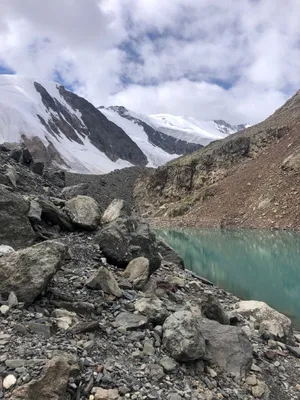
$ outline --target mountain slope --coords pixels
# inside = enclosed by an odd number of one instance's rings
[[[148,173],[148,177],[139,182],[136,188],[136,201],[141,211],[146,215],[157,216],[167,224],[185,226],[228,226],[300,228],[300,210],[298,199],[298,191],[300,180],[300,90],[283,106],[263,122],[247,129],[210,144],[206,147],[192,154],[181,157],[154,171]]]

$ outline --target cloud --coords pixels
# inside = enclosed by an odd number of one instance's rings
[[[246,0],[238,2],[233,0],[71,0],[44,2],[37,0],[12,0],[0,3],[0,65],[8,67],[21,74],[31,75],[37,79],[60,79],[97,105],[120,104],[142,113],[169,113],[189,115],[201,119],[224,119],[234,123],[248,122],[255,123],[267,117],[300,87],[300,27],[298,20],[300,5],[298,0],[266,0]]]

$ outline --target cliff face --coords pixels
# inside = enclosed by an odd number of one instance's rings
[[[288,102],[265,121],[250,128],[213,143],[194,153],[181,157],[154,171],[149,172],[147,177],[138,181],[135,190],[135,198],[140,211],[146,215],[159,218],[159,223],[183,226],[222,226],[226,225],[256,227],[300,228],[300,219],[298,213],[297,188],[299,181],[300,161],[300,92],[297,92]]]

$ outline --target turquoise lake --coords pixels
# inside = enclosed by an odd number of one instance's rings
[[[283,231],[231,230],[204,229],[200,230],[181,230],[159,229],[156,233],[171,246],[183,257],[186,268],[201,276],[206,278],[225,290],[230,292],[243,299],[251,299],[264,301],[274,308],[292,318],[299,328],[300,324],[300,234]]]

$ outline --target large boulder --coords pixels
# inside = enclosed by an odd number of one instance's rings
[[[99,207],[97,202],[93,198],[86,196],[80,195],[76,197],[69,200],[65,203],[65,210],[71,219],[74,224],[81,228],[89,230],[94,230],[99,226],[101,216]]]
[[[292,323],[290,319],[284,315],[275,310],[263,302],[259,301],[249,300],[251,301],[242,301],[238,303],[237,308],[235,312],[245,317],[251,317],[255,320],[257,329],[260,329],[261,333],[266,334],[276,339],[287,340],[291,337],[292,331]]]
[[[66,358],[60,356],[54,358],[47,363],[41,377],[26,384],[15,390],[12,394],[11,399],[16,400],[61,400],[65,398],[71,367]]]
[[[67,200],[69,200],[79,195],[87,195],[88,193],[89,185],[86,183],[80,183],[80,184],[72,186],[68,186],[64,188],[63,189],[61,193],[61,197]]]
[[[168,317],[163,324],[163,345],[166,351],[177,361],[191,361],[205,358],[206,353],[206,346],[204,338],[201,331],[201,319],[200,315],[192,313],[193,312],[184,310],[176,312]]]
[[[200,359],[204,359],[228,372],[238,377],[245,376],[250,369],[252,364],[252,347],[248,338],[241,328],[222,325],[217,322],[202,318],[199,310],[193,311],[182,310],[175,313],[168,317],[163,325],[163,345],[165,349],[171,357],[178,361],[191,361]]]
[[[124,207],[124,200],[120,199],[114,199],[110,205],[107,208],[104,213],[102,217],[101,222],[105,224],[113,221],[121,216],[122,211]]]
[[[46,199],[42,198],[40,198],[36,200],[38,203],[42,211],[41,216],[42,219],[46,222],[51,224],[52,225],[58,226],[64,231],[73,231],[74,229],[72,222],[68,215],[61,210],[61,209],[56,206],[50,201]],[[29,214],[32,219],[32,209]]]
[[[138,289],[142,289],[146,284],[148,280],[149,276],[149,267],[150,263],[148,259],[144,257],[139,257],[130,261],[123,274],[124,278],[126,278],[133,284],[134,288]]]
[[[150,261],[149,270],[150,274],[159,268],[161,263],[161,258],[158,251],[155,235],[151,232],[148,224],[142,220],[133,216],[128,217],[120,217],[105,225],[100,229],[96,237],[96,240],[105,256],[110,263],[124,269],[130,261],[138,257],[145,257]]]
[[[67,254],[67,247],[61,243],[53,241],[47,241],[28,248],[4,255],[0,259],[0,294],[9,295],[9,293],[14,292],[19,300],[23,302],[30,303],[42,292],[58,270],[62,264]]]
[[[148,317],[149,321],[157,325],[159,325],[163,324],[166,319],[169,315],[170,314],[164,304],[158,297],[154,296],[148,298],[144,297],[137,300],[136,301],[134,305],[135,311],[139,312],[139,313]]]
[[[0,186],[0,243],[2,244],[11,246],[16,249],[22,248],[31,245],[35,237],[35,235],[27,216],[30,206],[29,202],[19,195],[13,193]]]
[[[222,306],[215,294],[211,292],[207,292],[205,293],[204,293],[201,299],[201,311],[202,315],[208,319],[214,320],[224,325],[229,325],[229,319]]]
[[[227,372],[239,377],[245,376],[250,370],[252,363],[252,346],[247,336],[241,328],[227,325],[222,325],[215,321],[204,319],[201,322],[201,332],[206,342],[206,358],[213,364],[221,368]]]
[[[161,240],[159,241],[158,242],[158,250],[164,261],[174,264],[182,269],[185,269],[184,264],[184,262],[181,256],[170,246],[167,243],[162,240]]]

